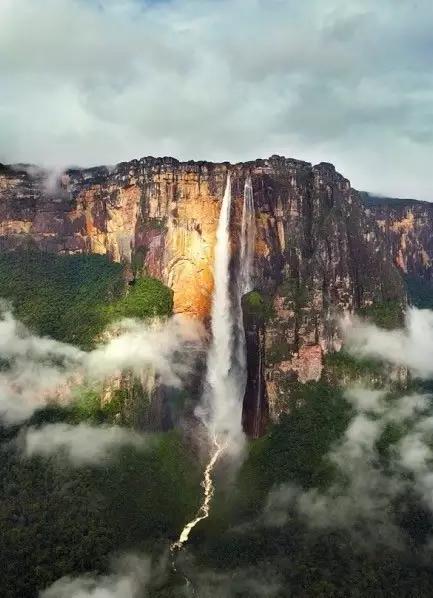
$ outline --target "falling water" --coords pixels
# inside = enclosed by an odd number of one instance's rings
[[[241,231],[239,261],[238,294],[238,309],[237,326],[238,330],[237,339],[237,359],[239,366],[240,378],[244,380],[246,385],[246,357],[245,334],[243,321],[242,304],[242,297],[253,289],[253,275],[255,248],[256,232],[255,210],[253,190],[251,177],[249,175],[245,180],[242,217],[241,224]],[[259,343],[258,352],[258,375],[256,388],[255,405],[253,415],[254,419],[252,429],[252,433],[253,437],[258,437],[260,433],[261,421],[262,369],[262,347]]]
[[[252,290],[252,279],[256,229],[255,222],[255,212],[253,191],[251,178],[249,175],[245,181],[241,229],[240,261],[239,284],[239,288],[241,296]]]
[[[198,523],[209,516],[211,503],[214,492],[213,473],[216,463],[223,453],[230,451],[235,454],[241,449],[244,437],[242,429],[242,401],[245,388],[246,375],[245,334],[242,316],[241,297],[251,289],[255,236],[255,217],[252,184],[249,176],[245,183],[241,228],[239,273],[237,283],[237,301],[236,322],[234,321],[230,290],[230,258],[231,252],[230,237],[231,189],[230,172],[228,175],[217,230],[214,263],[214,289],[212,305],[212,340],[208,355],[207,366],[207,388],[204,399],[205,407],[202,415],[212,440],[212,446],[202,482],[204,493],[201,505],[194,518],[185,525],[177,541],[172,544],[171,549],[172,554],[181,549],[188,540],[191,532]]]
[[[242,297],[252,290],[252,280],[256,230],[253,191],[251,177],[249,176],[245,180],[243,202],[239,258],[239,272],[237,284],[238,295],[237,316],[237,348],[236,353],[240,379],[243,380],[243,386],[245,389],[246,379],[246,360],[245,333],[243,321],[242,304]]]
[[[226,405],[231,389],[231,369],[233,353],[233,319],[229,285],[230,281],[229,267],[230,263],[230,229],[231,195],[231,180],[229,173],[223,200],[217,230],[214,263],[214,290],[212,306],[212,321],[211,325],[212,341],[208,356],[207,371],[207,380],[210,387],[209,403],[210,411],[210,422],[217,434],[225,431],[225,423]]]
[[[214,289],[212,307],[212,340],[208,355],[207,366],[207,388],[204,399],[206,404],[203,417],[212,440],[212,448],[204,474],[202,484],[204,491],[202,503],[195,517],[185,525],[178,539],[171,547],[172,552],[180,550],[187,541],[192,530],[200,521],[208,517],[214,490],[212,475],[215,466],[222,453],[242,439],[241,414],[242,405],[236,380],[236,375],[232,368],[234,343],[233,334],[234,326],[230,294],[230,223],[231,201],[231,180],[228,174],[217,230],[214,263]]]

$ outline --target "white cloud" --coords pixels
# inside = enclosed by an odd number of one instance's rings
[[[150,560],[134,555],[129,555],[121,558],[116,565],[113,573],[103,576],[96,576],[86,575],[74,578],[65,577],[58,580],[48,588],[40,593],[40,598],[138,598],[145,587],[151,575]]]
[[[145,155],[172,155],[184,159],[242,160],[279,153],[314,161],[331,160],[359,187],[374,191],[431,198],[428,163],[433,141],[431,110],[433,85],[430,77],[433,5],[427,0],[412,3],[366,0],[297,3],[293,0],[170,0],[163,2],[145,2],[141,0],[4,0],[0,5],[0,70],[3,76],[0,103],[0,159],[6,162],[30,161],[52,165],[110,163]]]
[[[392,517],[392,505],[408,491],[414,492],[433,513],[433,474],[431,468],[433,461],[431,445],[433,438],[432,397],[428,395],[409,395],[397,398],[384,391],[378,392],[358,387],[348,391],[347,398],[354,408],[354,414],[343,436],[332,448],[326,457],[336,469],[335,481],[326,490],[315,488],[304,490],[294,484],[284,484],[273,489],[269,495],[264,514],[265,523],[272,526],[283,526],[288,520],[293,512],[302,517],[309,527],[323,529],[342,528],[351,530],[358,542],[366,542],[370,545],[384,543],[399,546],[403,540],[401,532]],[[387,426],[397,424],[402,437],[390,449],[390,461],[386,466],[379,454],[377,444]]]
[[[21,432],[19,442],[22,446],[24,455],[30,457],[36,455],[47,456],[59,454],[66,456],[71,463],[77,466],[96,463],[101,463],[111,458],[112,451],[122,446],[129,445],[137,447],[144,447],[149,440],[134,431],[116,426],[94,426],[84,423],[73,425],[62,423],[56,423],[38,427],[30,427]]]
[[[387,330],[356,318],[344,322],[343,327],[347,350],[353,354],[362,357],[371,357],[383,360],[399,366],[408,367],[414,376],[426,379],[433,377],[433,312],[429,310],[421,310],[414,308],[409,308],[406,314],[404,329]]]
[[[145,375],[147,371],[155,372],[161,383],[180,388],[184,376],[189,372],[200,345],[203,331],[200,324],[177,315],[165,321],[142,322],[134,320],[123,320],[114,327],[105,342],[90,352],[81,351],[76,347],[47,338],[33,335],[8,312],[3,312],[0,316],[0,359],[5,361],[5,367],[0,367],[0,417],[7,422],[15,422],[26,418],[38,407],[54,399],[65,401],[71,400],[71,391],[76,383],[103,381],[128,370],[138,375]]]

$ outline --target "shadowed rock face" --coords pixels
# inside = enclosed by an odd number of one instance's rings
[[[269,419],[269,403],[265,381],[265,374],[266,352],[265,346],[266,340],[266,335],[265,314],[256,313],[252,313],[247,304],[247,296],[243,297],[243,320],[245,332],[247,377],[244,397],[243,402],[243,427],[245,432],[249,437],[256,438],[260,437],[266,429]]]
[[[430,283],[432,282],[433,274],[432,262],[433,258],[433,204],[415,200],[378,197],[364,193],[362,197],[369,215],[374,218],[383,234],[389,253],[394,262],[403,273],[416,278],[418,277]]]
[[[144,271],[166,283],[174,291],[174,310],[206,320],[210,312],[213,284],[213,252],[218,219],[228,168],[232,177],[232,220],[231,227],[233,272],[236,268],[245,178],[250,174],[253,186],[257,229],[254,270],[254,287],[270,299],[272,307],[264,325],[250,334],[249,351],[261,351],[260,374],[270,416],[273,420],[288,407],[284,386],[291,379],[305,381],[320,378],[323,353],[340,348],[340,341],[335,319],[337,314],[388,300],[405,301],[400,277],[389,256],[389,251],[374,219],[365,212],[358,195],[332,165],[325,163],[314,166],[305,162],[274,156],[268,159],[234,165],[199,162],[181,163],[171,158],[145,158],[118,165],[111,170],[104,167],[82,170],[70,170],[56,178],[33,167],[0,167],[0,241],[2,249],[10,249],[31,243],[46,251],[71,253],[88,252],[108,254],[112,259],[129,263],[133,273]],[[247,420],[246,429],[253,424]]]

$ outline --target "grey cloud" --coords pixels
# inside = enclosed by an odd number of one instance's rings
[[[61,578],[40,594],[38,598],[141,598],[152,594],[153,589],[168,591],[170,596],[190,596],[191,586],[187,589],[185,580],[178,574],[179,582],[173,586],[173,578],[170,578],[170,563],[169,556],[166,552],[157,560],[133,554],[123,556],[115,561],[109,574],[97,576],[89,574],[74,578],[70,577]],[[194,593],[203,598],[230,598],[241,595],[247,595],[253,598],[272,598],[280,595],[281,587],[279,576],[269,563],[258,563],[256,567],[236,569],[228,573],[205,569],[194,562],[189,555],[185,554],[182,557],[182,568],[178,570],[186,574],[193,585]],[[168,588],[164,586],[168,579],[171,583]]]
[[[431,198],[426,162],[432,140],[431,109],[433,86],[430,75],[433,40],[430,25],[433,7],[427,0],[416,3],[366,0],[298,3],[291,0],[173,0],[159,3],[128,0],[93,2],[70,0],[4,0],[0,8],[0,68],[2,75],[0,160],[44,162],[53,165],[108,163],[148,154],[232,161],[280,153],[313,161],[332,160],[357,186],[390,194]]]
[[[199,594],[203,598],[234,598],[240,595],[246,595],[255,598],[272,598],[281,595],[281,591],[282,585],[277,574],[270,565],[258,564],[257,567],[249,569],[240,569],[233,571],[229,574],[212,571],[202,571],[198,573],[196,584]]]

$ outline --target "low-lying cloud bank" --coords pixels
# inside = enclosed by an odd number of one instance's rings
[[[3,311],[0,316],[0,417],[5,423],[19,422],[28,417],[37,408],[56,398],[63,402],[70,400],[71,390],[77,383],[103,381],[128,370],[139,376],[149,368],[157,374],[162,383],[174,387],[180,387],[184,376],[189,372],[195,355],[201,344],[202,330],[199,324],[181,317],[174,317],[164,321],[143,322],[135,320],[124,320],[118,323],[108,336],[108,340],[89,352],[83,351],[74,346],[33,334],[14,318],[10,311]]]
[[[400,532],[391,515],[392,505],[409,492],[415,493],[433,515],[433,473],[430,468],[433,461],[433,402],[430,395],[414,394],[395,399],[391,393],[358,387],[348,391],[346,397],[354,409],[354,414],[341,440],[337,442],[327,457],[335,472],[333,483],[326,489],[315,488],[304,490],[293,484],[282,485],[271,492],[265,510],[265,521],[268,525],[277,526],[284,525],[294,513],[300,516],[309,527],[317,529],[336,528],[350,528],[357,536],[369,542],[399,545],[401,541]],[[384,461],[379,442],[386,431],[395,433],[395,442],[389,445],[389,457]]]
[[[54,582],[51,586],[40,593],[39,598],[143,598],[152,594],[153,589],[162,590],[163,595],[185,597],[193,595],[202,598],[234,598],[241,595],[256,598],[272,598],[279,595],[281,588],[279,576],[269,564],[259,564],[255,567],[241,568],[228,572],[201,568],[188,555],[184,555],[184,561],[180,570],[174,576],[171,567],[171,562],[166,552],[159,560],[152,560],[148,557],[134,554],[124,555],[113,563],[112,572],[106,575],[85,575],[74,578],[64,577]],[[185,570],[187,578],[178,573]]]
[[[126,445],[143,448],[151,443],[150,439],[129,429],[116,426],[95,426],[84,423],[73,425],[62,423],[48,424],[38,428],[32,427],[22,431],[18,441],[26,457],[31,457],[36,455],[47,456],[60,454],[68,458],[71,463],[76,466],[107,462],[112,456],[114,450]]]
[[[270,493],[264,514],[265,523],[272,526],[283,526],[292,516],[301,517],[308,527],[315,529],[350,529],[359,541],[366,541],[369,545],[384,543],[399,546],[405,541],[395,517],[396,508],[405,508],[407,498],[411,496],[433,516],[433,396],[428,393],[409,392],[402,397],[390,389],[378,390],[357,386],[347,390],[345,397],[352,407],[353,415],[343,436],[325,457],[333,471],[332,481],[327,488],[303,489],[295,484],[282,484]],[[385,330],[365,321],[357,319],[344,323],[345,348],[356,357],[370,357],[395,366],[406,368],[413,376],[426,380],[433,378],[433,311],[410,308],[406,314],[404,330]]]
[[[386,330],[375,325],[356,318],[343,322],[343,329],[347,350],[356,356],[377,358],[395,365],[407,367],[414,376],[424,379],[433,378],[433,312],[429,310],[420,310],[416,308],[409,308],[406,313],[404,329],[392,330]]]
[[[113,573],[103,576],[84,575],[76,578],[67,577],[61,578],[41,593],[39,598],[137,598],[141,596],[151,576],[151,566],[150,559],[133,555],[127,555],[118,560],[115,564]]]

